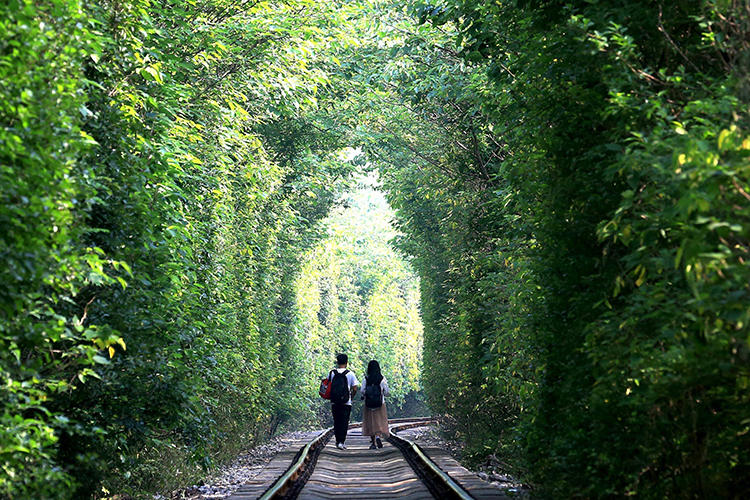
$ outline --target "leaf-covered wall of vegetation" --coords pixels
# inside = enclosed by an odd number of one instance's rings
[[[404,238],[399,246],[411,255],[421,278],[425,327],[424,380],[433,409],[449,414],[477,460],[493,453],[522,464],[543,498],[630,496],[649,498],[747,497],[750,460],[748,257],[750,182],[748,118],[749,4],[745,1],[614,2],[490,1],[416,2],[411,12],[419,19],[418,27],[400,27],[400,41],[391,43],[390,59],[377,67],[381,103],[394,99],[401,105],[368,136],[368,153],[378,162]]]
[[[195,472],[188,464],[209,466],[233,451],[273,432],[280,423],[307,408],[287,363],[301,358],[290,315],[302,255],[323,235],[315,224],[326,215],[351,166],[337,157],[341,134],[328,131],[316,104],[332,97],[330,82],[321,68],[335,64],[322,49],[349,41],[334,28],[323,33],[334,12],[313,2],[251,3],[214,0],[198,1],[10,1],[0,6],[0,117],[1,234],[0,351],[3,379],[0,416],[0,498],[53,499],[160,490],[187,483]]]
[[[391,2],[71,0],[10,0],[0,5],[0,259],[0,364],[3,374],[0,420],[0,495],[29,498],[65,498],[163,489],[187,480],[190,467],[165,472],[166,464],[213,463],[310,406],[298,378],[322,376],[331,360],[305,362],[310,336],[324,337],[331,349],[353,349],[356,364],[370,356],[358,335],[365,320],[381,335],[413,331],[414,297],[401,270],[371,272],[340,240],[322,244],[322,221],[354,166],[335,153],[345,147],[362,147],[368,167],[377,167],[399,231],[394,240],[419,274],[426,372],[421,378],[433,412],[443,414],[476,460],[492,454],[527,476],[541,497],[745,498],[750,491],[749,202],[750,5],[747,0],[616,1],[558,0]],[[419,361],[385,350],[385,359],[405,396]],[[404,307],[398,319],[383,312]]]

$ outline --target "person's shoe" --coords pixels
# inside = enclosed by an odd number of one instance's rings
[[[376,442],[372,442],[369,448],[369,449],[373,450],[377,449],[377,447],[375,443]]]
[[[336,446],[337,449],[342,449],[343,451],[344,447],[343,443],[337,443]]]
[[[377,448],[379,449],[383,447],[383,445],[381,440],[378,436],[376,439]]]
[[[345,443],[341,443],[341,449],[345,449],[343,450],[347,449]]]

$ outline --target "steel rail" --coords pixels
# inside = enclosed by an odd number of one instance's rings
[[[461,500],[476,500],[470,494],[457,483],[425,454],[417,444],[403,437],[399,436],[395,433],[401,430],[418,426],[417,422],[410,424],[393,426],[392,430],[391,439],[395,441],[400,441],[403,446],[412,450],[419,461],[421,466],[425,467],[432,475],[436,477],[442,482],[444,487]],[[434,423],[435,419],[429,419]]]
[[[258,500],[270,500],[283,497],[292,486],[292,483],[297,480],[305,466],[311,460],[311,450],[318,444],[322,442],[324,445],[328,441],[333,433],[333,426],[324,431],[304,447],[299,455],[299,457],[289,468]]]
[[[287,470],[283,475],[279,477],[258,500],[271,500],[283,498],[304,472],[312,457],[312,453],[321,443],[325,445],[333,433],[333,428],[328,428],[306,445],[298,454],[298,458]],[[407,443],[414,449],[422,464],[440,478],[449,490],[464,492],[459,498],[463,500],[474,500],[469,496],[444,472],[437,467],[415,444],[408,440],[391,434],[397,439]],[[408,428],[434,423],[436,419],[429,418],[416,418],[394,419],[389,420],[395,432]],[[361,422],[349,424],[349,428],[361,427]]]

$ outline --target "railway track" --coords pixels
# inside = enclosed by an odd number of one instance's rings
[[[332,429],[310,435],[294,444],[274,459],[260,476],[240,489],[227,500],[284,500],[389,499],[422,500],[437,498],[445,500],[479,500],[508,498],[499,490],[487,485],[461,466],[447,454],[436,448],[423,448],[415,442],[427,426],[436,423],[432,418],[388,420],[392,435],[379,450],[369,450],[370,438],[361,435],[360,424],[350,424],[346,450],[340,450],[328,443],[333,433]]]

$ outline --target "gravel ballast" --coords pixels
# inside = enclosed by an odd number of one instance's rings
[[[244,451],[232,462],[219,468],[215,473],[205,479],[202,483],[172,493],[171,500],[183,499],[198,500],[222,500],[228,497],[244,484],[251,480],[262,471],[275,455],[294,442],[304,438],[309,433],[301,432],[290,432],[273,438],[270,442]],[[473,471],[479,478],[506,493],[522,497],[526,497],[526,488],[489,459],[488,463]],[[457,459],[460,457],[461,447],[459,443],[444,439],[435,427],[417,433],[416,440],[420,445],[440,448],[448,452]]]

